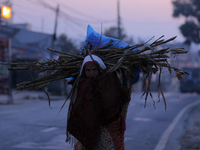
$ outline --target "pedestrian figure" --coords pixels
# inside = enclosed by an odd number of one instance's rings
[[[130,98],[131,89],[127,87],[127,80],[124,74],[120,77],[117,76],[116,72],[108,72],[109,68],[105,64],[100,57],[94,54],[86,56],[83,61],[80,71],[79,75],[76,80],[76,88],[74,89],[72,94],[68,112],[67,127],[67,141],[71,140],[73,135],[78,141],[75,145],[74,149],[77,150],[124,150],[124,134],[126,127],[125,122],[127,111],[128,106]],[[95,42],[95,38],[92,38],[91,47],[93,48],[97,42]],[[137,76],[134,81],[134,83],[138,81],[139,77],[139,72],[137,69]],[[93,35],[98,34],[89,30],[89,34]],[[109,38],[104,36],[101,41],[104,41],[104,38]],[[128,44],[123,43],[122,42],[123,46]],[[102,42],[99,43],[101,46]],[[88,37],[86,41],[89,39]]]

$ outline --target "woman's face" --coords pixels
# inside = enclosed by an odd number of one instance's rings
[[[85,68],[85,74],[86,78],[95,78],[99,76],[100,72],[99,73],[99,68],[98,64],[86,64],[84,68]]]

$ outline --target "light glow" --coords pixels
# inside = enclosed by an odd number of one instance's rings
[[[2,17],[7,19],[11,18],[11,8],[7,6],[2,6],[1,9],[1,15]]]

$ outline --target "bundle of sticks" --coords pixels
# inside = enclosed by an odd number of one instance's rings
[[[97,46],[97,47],[91,50],[89,42],[84,48],[82,48],[80,53],[76,55],[69,54],[48,48],[50,51],[61,54],[57,60],[48,59],[44,62],[18,63],[3,63],[9,65],[8,70],[35,70],[42,74],[42,77],[35,79],[35,80],[24,83],[17,84],[17,90],[21,90],[32,87],[39,88],[46,86],[49,83],[56,80],[63,79],[71,77],[78,76],[84,57],[87,55],[95,54],[101,57],[105,64],[105,65],[109,67],[108,73],[115,71],[119,73],[124,71],[128,79],[135,77],[135,73],[133,68],[137,68],[141,70],[145,76],[144,80],[148,80],[147,90],[145,90],[142,96],[146,94],[145,101],[148,95],[152,96],[150,88],[151,78],[151,74],[159,73],[159,80],[158,89],[159,87],[158,97],[162,96],[166,107],[166,101],[163,93],[161,87],[161,73],[163,68],[167,68],[170,73],[174,71],[178,80],[182,80],[183,75],[188,74],[187,72],[179,68],[171,66],[168,59],[172,56],[176,56],[179,54],[184,54],[188,52],[182,48],[162,48],[161,44],[162,45],[169,42],[174,40],[177,37],[173,37],[167,40],[161,39],[164,37],[162,36],[150,44],[148,44],[152,39],[144,43],[131,46],[114,48],[122,40],[120,39],[114,46],[110,47],[113,42],[112,40],[110,41],[102,47]],[[14,64],[17,67],[13,67]]]

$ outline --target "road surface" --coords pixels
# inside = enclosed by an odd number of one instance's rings
[[[200,105],[199,99],[199,95],[193,93],[189,94],[173,93],[165,93],[167,104],[166,111],[162,98],[159,103],[157,103],[158,99],[154,92],[155,109],[153,105],[153,100],[149,97],[146,103],[146,107],[144,108],[145,101],[144,98],[140,99],[142,93],[132,93],[132,99],[129,106],[127,117],[127,125],[125,135],[125,144],[126,150],[176,150],[180,149],[179,138],[184,132],[184,123],[188,116],[189,111],[197,105]],[[14,105],[0,105],[0,150],[72,150],[73,148],[70,144],[65,142],[65,137],[68,103],[65,106],[59,114],[58,113],[64,101],[65,100],[55,100],[51,102],[51,109],[48,105],[47,100],[41,100],[37,99],[22,100]]]

